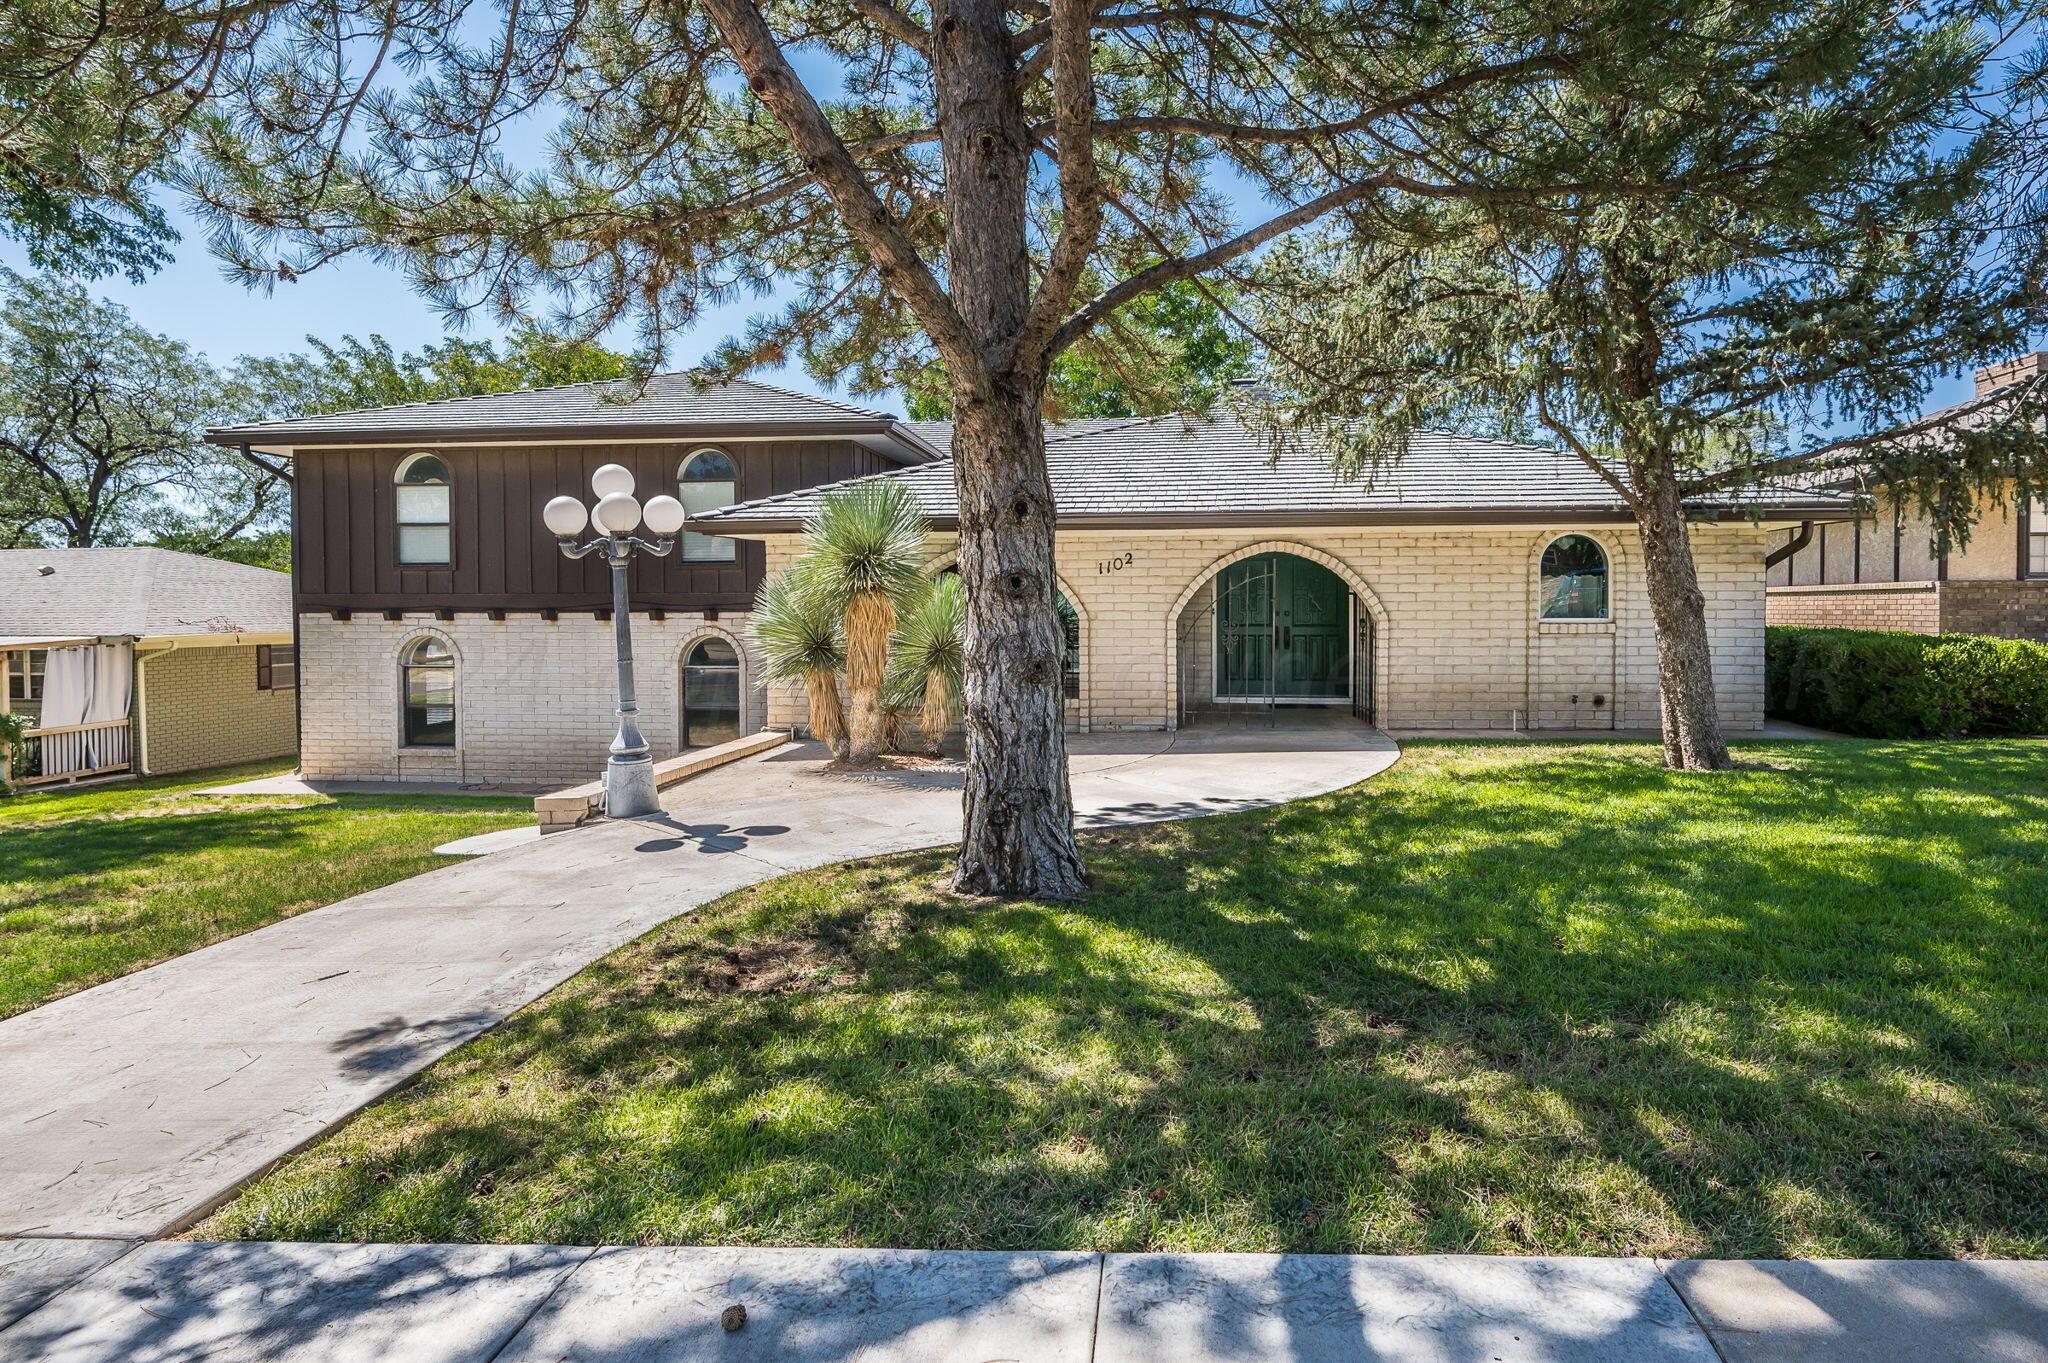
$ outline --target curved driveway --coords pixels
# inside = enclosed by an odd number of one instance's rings
[[[188,1224],[255,1175],[604,954],[672,917],[733,890],[789,871],[958,840],[960,769],[950,762],[865,776],[824,773],[816,747],[794,744],[672,787],[658,817],[592,825],[397,883],[260,929],[0,1022],[0,1235],[151,1236]],[[1085,828],[1140,823],[1255,807],[1344,787],[1385,770],[1399,751],[1384,735],[1361,727],[1321,724],[1070,737],[1076,818]]]

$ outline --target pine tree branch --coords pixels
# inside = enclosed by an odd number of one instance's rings
[[[1075,313],[1055,334],[1047,353],[1055,355],[1118,307],[1162,285],[1190,277],[1239,258],[1281,236],[1337,210],[1391,190],[1440,199],[1511,203],[1541,203],[1561,194],[1593,192],[1598,187],[1612,193],[1632,192],[1629,186],[1602,187],[1570,185],[1506,189],[1491,186],[1444,184],[1421,181],[1388,168],[1359,180],[1342,185],[1201,252],[1163,261],[1117,283]]]
[[[886,32],[929,58],[931,32],[919,24],[909,15],[886,0],[848,0],[852,7]]]
[[[1020,362],[1036,372],[1072,299],[1100,238],[1104,203],[1101,175],[1095,159],[1093,134],[1096,106],[1089,21],[1091,0],[1053,0],[1054,128],[1062,213],[1060,230],[1007,368]]]
[[[891,284],[944,355],[955,375],[981,388],[989,385],[987,366],[964,319],[866,178],[812,95],[788,62],[761,12],[751,0],[703,0],[754,94],[780,122],[804,165],[833,200],[849,230],[869,252],[885,281]]]
[[[2005,388],[1970,400],[1931,417],[1885,431],[1843,439],[1802,453],[1747,463],[1680,481],[1681,494],[1688,495],[1737,487],[1771,477],[1830,467],[1844,455],[1913,437],[1937,436],[1962,424],[1966,419],[1992,407],[2010,403],[2018,408],[2042,388],[2042,380],[2036,377],[2017,393]]]
[[[1538,421],[1565,443],[1575,456],[1613,489],[1633,514],[1641,515],[1643,509],[1641,502],[1631,487],[1615,474],[1609,463],[1588,450],[1568,424],[1554,417],[1549,406],[1547,386],[1539,386],[1534,390]]]

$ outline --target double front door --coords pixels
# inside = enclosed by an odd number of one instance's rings
[[[1350,695],[1350,592],[1341,579],[1322,565],[1290,554],[1276,553],[1245,559],[1224,569],[1217,577],[1215,697],[1220,700],[1276,699],[1312,702],[1342,700]]]

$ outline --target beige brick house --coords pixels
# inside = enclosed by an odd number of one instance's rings
[[[1767,617],[1769,624],[1902,630],[1921,633],[1974,633],[2048,642],[2048,499],[2026,499],[2012,488],[1976,507],[1976,524],[1967,544],[1940,555],[1932,548],[1931,525],[1923,515],[1881,492],[1854,508],[1858,514],[1827,517],[1779,535],[1780,558],[1768,576]],[[2020,384],[2048,378],[2048,353],[2036,353],[1978,371],[1972,405],[1987,399],[1995,416],[1997,397]]]
[[[949,567],[955,510],[949,429],[750,382],[710,383],[683,374],[658,376],[637,396],[590,384],[224,428],[210,438],[290,459],[296,467],[294,576],[303,679],[301,765],[306,774],[547,787],[596,777],[614,726],[609,571],[595,557],[569,562],[540,524],[540,507],[553,495],[588,495],[590,473],[607,462],[628,467],[641,497],[676,495],[692,516],[674,555],[635,561],[631,589],[641,727],[657,759],[805,717],[795,693],[762,685],[746,639],[747,612],[763,579],[795,555],[817,489],[868,476],[905,479],[931,516],[930,570]],[[1059,514],[1058,584],[1072,623],[1066,685],[1071,724],[1084,729],[1171,728],[1253,708],[1301,707],[1396,727],[1641,729],[1658,722],[1654,644],[1634,526],[1607,484],[1570,456],[1540,448],[1424,432],[1398,467],[1370,483],[1339,478],[1314,450],[1271,459],[1263,445],[1231,420],[1080,420],[1051,428],[1047,452]],[[1843,511],[1835,494],[1795,493],[1692,509],[1726,721],[1739,732],[1761,726],[1765,559],[1787,526]]]
[[[35,785],[132,774],[159,775],[290,755],[296,746],[297,668],[293,645],[290,579],[283,573],[163,549],[114,547],[0,550],[0,710],[30,716],[27,763],[7,773],[18,784]]]
[[[1083,730],[1172,728],[1238,707],[1330,707],[1391,728],[1654,728],[1659,718],[1654,638],[1634,526],[1608,486],[1572,456],[1541,448],[1420,432],[1402,462],[1370,484],[1336,476],[1318,452],[1297,449],[1274,460],[1262,442],[1230,420],[1167,419],[1080,423],[1050,432],[1047,457],[1060,518],[1057,593],[1072,609],[1069,722]],[[1762,727],[1764,562],[1784,523],[1840,511],[1835,497],[1789,493],[1738,506],[1699,506],[1694,532],[1725,722],[1739,732]],[[770,572],[795,558],[815,490],[725,508],[701,518],[703,529],[763,542]],[[950,466],[940,462],[885,475],[910,485],[932,521],[929,568],[949,566],[956,508]],[[797,688],[771,688],[764,717],[771,727],[799,727],[806,713]],[[942,447],[949,433],[935,426],[924,437]]]

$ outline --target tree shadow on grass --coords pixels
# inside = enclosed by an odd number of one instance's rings
[[[1675,777],[1627,749],[1422,749],[1361,791],[1240,816],[1091,837],[1096,892],[1081,906],[961,903],[940,893],[945,854],[914,854],[759,886],[612,956],[363,1121],[348,1147],[446,1216],[399,1218],[426,1238],[868,1244],[974,1248],[1243,1249],[1884,1256],[2042,1253],[2044,970],[2036,945],[2048,911],[2048,839],[2037,757],[2015,745],[1960,749],[1950,763],[1915,745],[1787,745],[1733,776]],[[493,1132],[513,1102],[547,1131],[478,1190],[464,1151]],[[374,1186],[348,1223],[382,1234]],[[331,1234],[315,1213],[279,1231]],[[317,1191],[332,1169],[284,1173]]]

